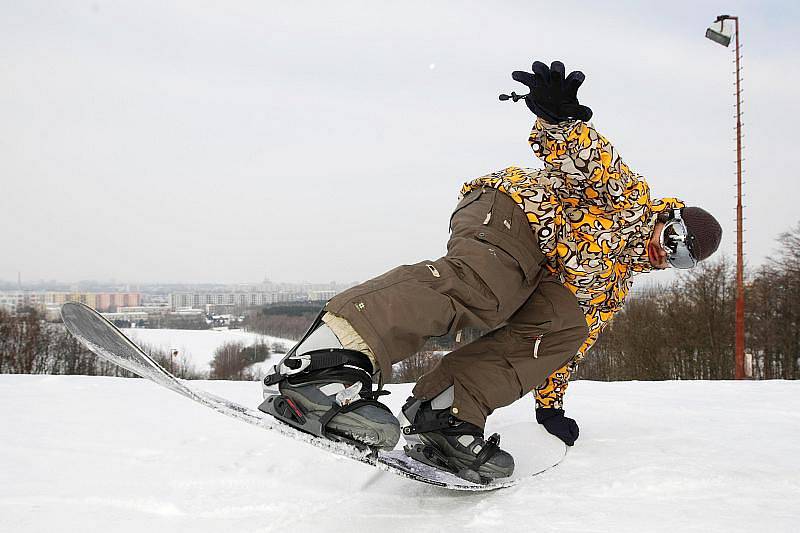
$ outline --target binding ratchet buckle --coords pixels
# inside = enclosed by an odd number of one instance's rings
[[[294,355],[294,354],[281,360],[279,364],[273,366],[271,373],[264,378],[264,382],[267,386],[271,386],[277,384],[287,377],[301,372],[307,369],[312,364],[311,354]]]

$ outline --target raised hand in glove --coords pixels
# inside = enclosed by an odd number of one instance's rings
[[[542,424],[549,433],[557,437],[561,440],[568,446],[573,446],[579,435],[579,429],[575,420],[564,416],[564,409],[544,408],[538,408],[536,411],[536,418],[538,423]]]
[[[550,123],[557,123],[572,119],[587,121],[592,117],[592,111],[589,107],[578,104],[577,92],[586,77],[581,71],[573,71],[565,79],[565,66],[559,61],[554,61],[549,68],[543,62],[537,61],[532,64],[532,73],[521,71],[513,71],[512,78],[516,81],[525,84],[530,90],[529,94],[525,97],[525,101],[530,110],[543,120]]]

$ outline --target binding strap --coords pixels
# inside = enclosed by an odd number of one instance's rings
[[[323,415],[321,416],[319,420],[322,430],[327,432],[327,426],[333,418],[339,414],[350,412],[368,404],[381,408],[391,413],[391,410],[385,405],[378,401],[374,398],[362,398],[351,402],[343,406],[334,403],[332,407]],[[377,396],[390,393],[387,391],[379,391],[373,396]]]
[[[329,348],[307,352],[301,355],[294,355],[285,358],[277,365],[273,366],[273,372],[264,378],[264,383],[268,386],[278,384],[289,376],[302,372],[315,371],[347,365],[352,367],[356,367],[366,373],[371,380],[370,364],[364,354],[358,351],[339,348]]]
[[[494,433],[486,440],[484,445],[470,466],[471,469],[477,472],[479,468],[495,455],[499,448],[500,437],[498,433]]]
[[[434,418],[420,421],[404,427],[402,431],[406,435],[431,432],[456,426],[460,423],[456,418],[448,414],[447,416],[441,416]]]

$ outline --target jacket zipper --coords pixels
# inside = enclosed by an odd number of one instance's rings
[[[534,359],[538,358],[538,352],[541,341],[544,335],[545,334],[543,334],[536,336],[533,351],[533,357]]]

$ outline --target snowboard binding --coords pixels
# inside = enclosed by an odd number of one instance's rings
[[[423,402],[411,396],[402,409],[403,434],[407,443],[403,448],[407,456],[421,463],[450,472],[461,478],[476,484],[486,484],[498,478],[507,477],[513,473],[514,467],[513,457],[499,447],[500,437],[496,432],[487,439],[483,439],[483,430],[475,425],[458,419],[451,415],[448,408],[437,408],[433,405],[437,400]]]
[[[301,341],[272,370],[264,379],[265,390],[274,391],[274,385],[278,386],[277,394],[266,395],[258,409],[304,432],[331,440],[345,442],[362,449],[392,449],[399,439],[399,423],[388,407],[378,401],[378,397],[390,393],[379,388],[373,392],[372,363],[362,352],[340,348],[324,348],[297,354],[298,348],[303,342],[321,323],[321,314]]]
[[[390,392],[380,390],[372,391],[371,375],[363,367],[363,353],[341,349],[328,349],[303,354],[295,372],[288,374],[270,374],[265,379],[265,386],[279,385],[279,392],[266,397],[258,409],[304,432],[331,440],[346,442],[361,449],[372,448],[393,448],[399,438],[399,425],[391,410],[376,399]]]
[[[437,448],[431,445],[419,443],[404,446],[404,451],[407,456],[417,461],[439,469],[448,471],[465,480],[478,484],[487,484],[493,481],[493,477],[479,474],[480,466],[499,449],[500,436],[495,433],[486,440],[487,444],[470,465],[466,466],[453,461]]]

